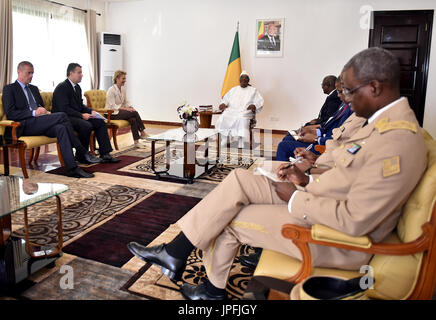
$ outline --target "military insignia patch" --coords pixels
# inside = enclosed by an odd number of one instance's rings
[[[353,143],[352,144],[347,146],[347,150],[349,153],[354,154],[358,152],[361,148],[361,146],[359,144]]]
[[[398,156],[394,156],[394,157],[387,159],[383,160],[382,169],[383,167],[383,177],[388,177],[398,173],[400,173],[400,157]]]

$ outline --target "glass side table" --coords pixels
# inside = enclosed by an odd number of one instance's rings
[[[181,180],[185,180],[189,183],[193,183],[193,180],[217,164],[220,151],[220,139],[218,131],[214,129],[201,128],[193,134],[186,134],[182,128],[178,128],[165,131],[165,132],[147,137],[147,140],[151,141],[151,169],[158,177],[163,174],[177,178]],[[155,142],[166,142],[166,161],[164,170],[157,170],[155,161],[156,155]],[[171,160],[170,145],[171,142],[179,143],[183,143],[183,158],[176,160]],[[216,136],[216,145],[217,155],[215,159],[209,159],[209,138]],[[196,144],[200,142],[204,142],[204,161],[202,162],[198,161],[196,153]]]
[[[17,283],[46,265],[54,261],[53,257],[60,256],[63,244],[62,218],[61,201],[59,195],[68,190],[68,186],[62,184],[48,183],[34,183],[20,177],[12,176],[0,176],[0,195],[1,199],[0,206],[0,284],[6,284]],[[42,246],[31,243],[29,239],[29,225],[27,207],[56,196],[58,219],[58,243],[54,246]],[[20,210],[24,210],[25,239],[16,238],[11,236],[12,232],[11,223],[11,215]]]

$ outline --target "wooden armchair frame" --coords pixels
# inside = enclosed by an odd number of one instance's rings
[[[19,159],[24,178],[29,178],[26,166],[25,155],[27,147],[26,143],[21,143],[13,148],[17,148],[19,153]],[[0,126],[12,128],[12,136],[13,140],[18,140],[17,133],[17,128],[22,124],[19,122],[5,120],[7,121],[1,121]],[[30,149],[29,165],[30,163],[31,165],[32,159],[36,162],[38,158],[40,150],[40,147],[36,147],[36,153],[34,152],[35,148]],[[61,166],[65,166],[61,152],[60,147],[58,142],[56,141],[58,155]]]
[[[120,150],[119,149],[117,141],[117,132],[119,128],[116,124],[112,122],[111,115],[113,114],[114,110],[107,109],[103,108],[94,108],[92,105],[91,100],[88,94],[85,91],[84,95],[86,99],[87,103],[87,107],[91,108],[107,118],[107,120],[106,124],[108,128],[109,132],[109,139],[113,139],[114,146],[116,150]],[[94,153],[95,147],[95,141],[93,133],[91,135],[90,148],[92,153]]]
[[[422,262],[418,278],[412,294],[407,298],[411,300],[422,299],[431,299],[433,295],[436,282],[436,229],[435,225],[436,217],[436,204],[434,205],[430,221],[423,224],[422,227],[423,232],[419,238],[412,242],[396,244],[379,243],[375,244],[371,244],[369,248],[359,247],[342,243],[337,243],[317,240],[312,237],[312,228],[308,228],[290,224],[285,224],[282,228],[282,234],[286,239],[291,239],[300,251],[302,255],[302,263],[299,271],[292,277],[286,280],[290,282],[299,283],[311,275],[311,257],[308,244],[313,244],[327,246],[350,250],[359,251],[372,254],[389,255],[410,255],[423,252]],[[281,293],[272,290],[269,297],[271,299],[289,299],[289,296],[285,296]]]

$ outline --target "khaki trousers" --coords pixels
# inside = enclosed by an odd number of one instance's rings
[[[281,235],[281,229],[284,223],[294,223],[287,208],[287,203],[279,198],[269,179],[263,176],[255,175],[250,171],[239,169],[235,169],[219,185],[181,219],[177,223],[191,243],[203,251],[203,260],[209,280],[218,288],[225,288],[232,264],[240,244],[246,244],[276,251],[286,254],[301,260],[301,254],[292,242]],[[252,210],[254,204],[260,204],[268,206],[257,206],[261,209]]]

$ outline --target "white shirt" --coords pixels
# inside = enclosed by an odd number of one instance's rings
[[[108,89],[106,96],[106,104],[105,108],[109,109],[114,110],[114,115],[118,114],[120,108],[123,107],[131,107],[131,103],[127,100],[126,95],[126,90],[124,86],[121,86],[121,91],[115,83],[113,86]]]
[[[252,86],[248,86],[244,88],[237,86],[229,90],[224,96],[220,103],[220,104],[224,103],[227,107],[217,120],[215,127],[221,134],[227,136],[230,132],[235,138],[236,136],[243,137],[249,135],[248,128],[250,119],[253,118],[253,114],[251,110],[247,110],[247,106],[254,105],[256,109],[256,113],[260,112],[263,106],[264,101],[258,90]]]

